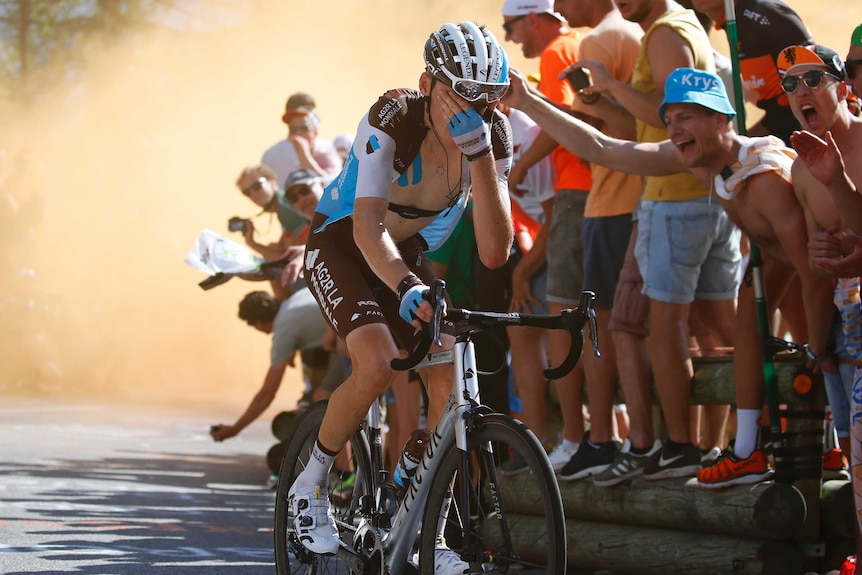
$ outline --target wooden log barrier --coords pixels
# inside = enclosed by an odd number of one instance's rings
[[[573,520],[567,521],[568,569],[603,569],[633,575],[798,575],[802,572],[800,554],[791,542],[699,533],[686,529],[686,525],[679,525],[677,530]],[[543,519],[533,516],[517,517],[519,528],[513,535],[515,548],[534,554],[543,552],[542,543],[533,536],[544,528]]]
[[[855,526],[853,490],[851,482],[846,480],[830,480],[823,482],[821,489],[821,528],[823,533],[829,533],[850,539],[855,538]]]
[[[695,479],[674,479],[652,482],[637,478],[631,482],[608,488],[596,486],[589,480],[559,482],[567,519],[608,522],[619,525],[650,526],[761,539],[785,539],[794,536],[804,523],[807,509],[805,501],[795,486],[770,482],[717,490],[704,489],[698,486]],[[536,495],[524,493],[524,485],[518,485],[518,493],[508,493],[506,488],[512,486],[512,482],[503,482],[503,498],[508,508],[527,515],[535,512],[530,502],[537,499]]]
[[[731,354],[706,357],[692,357],[694,370],[691,403],[697,405],[726,404],[736,404],[732,360]],[[807,394],[794,390],[794,381],[805,366],[805,361],[801,354],[780,354],[775,361],[779,398],[782,403],[798,404],[808,401]],[[815,391],[822,386],[818,375],[812,380],[810,390]],[[616,392],[615,403],[624,403],[625,399],[618,385]],[[554,386],[550,386],[550,391],[553,401],[557,403]],[[657,391],[653,385],[653,398],[657,402]],[[584,386],[584,401],[588,402],[586,386]]]
[[[695,373],[693,382],[691,403],[698,405],[723,404],[735,404],[735,393],[732,357],[727,356],[697,357],[692,358]],[[775,360],[775,365],[780,402],[796,404],[807,400],[805,395],[794,389],[794,380],[805,365],[804,357],[800,354],[779,354]],[[818,379],[813,379],[812,391],[816,388]]]

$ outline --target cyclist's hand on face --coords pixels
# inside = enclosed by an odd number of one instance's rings
[[[440,90],[435,92],[441,103],[441,107],[449,117],[447,127],[454,141],[465,156],[470,161],[480,158],[490,152],[491,140],[490,126],[479,112],[475,109],[465,100],[457,96],[454,92],[447,90]]]

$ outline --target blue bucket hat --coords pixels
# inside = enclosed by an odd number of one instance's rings
[[[736,113],[728,98],[724,83],[719,76],[713,73],[701,70],[689,68],[678,68],[669,75],[665,84],[665,94],[664,99],[659,109],[660,120],[664,123],[666,105],[681,103],[695,104],[726,115],[731,118],[735,117]]]

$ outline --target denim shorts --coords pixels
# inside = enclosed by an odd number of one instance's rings
[[[696,298],[708,300],[731,300],[736,298],[740,282],[741,253],[739,248],[741,232],[730,220],[721,205],[709,198],[675,202],[668,201],[660,202],[643,200],[639,208],[638,235],[635,252],[644,283],[643,293],[652,299],[669,303],[689,304]]]
[[[583,284],[583,247],[581,231],[588,191],[580,190],[558,190],[555,198],[547,245],[548,278],[547,283],[547,301],[573,306],[578,305]]]
[[[839,373],[835,374],[823,373],[827,398],[832,414],[833,425],[839,438],[850,437],[850,427],[851,405],[856,367],[852,362],[852,358],[846,348],[844,332],[840,323],[834,326],[832,331],[833,343],[832,347],[835,351],[835,356],[838,361]]]

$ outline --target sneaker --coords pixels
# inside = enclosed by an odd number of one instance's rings
[[[288,504],[293,517],[293,523],[296,534],[300,542],[311,552],[319,554],[333,554],[338,550],[340,540],[334,518],[330,510],[328,493],[325,488],[318,486],[302,489],[297,489],[295,483],[290,489],[288,495]]]
[[[822,472],[822,477],[824,480],[835,479],[849,479],[849,474],[844,465],[843,454],[840,449],[835,448],[831,450],[823,455]]]
[[[567,448],[562,441],[549,453],[549,459],[555,473],[560,471],[570,460],[574,456],[577,451],[578,447],[571,449]]]
[[[498,469],[499,474],[504,477],[510,477],[519,474],[528,470],[527,462],[524,459],[521,452],[519,451],[502,464]],[[551,453],[553,450],[553,445],[549,440],[543,446],[546,453]]]
[[[765,453],[762,449],[756,449],[748,458],[740,459],[732,452],[732,447],[728,447],[713,465],[705,468],[698,473],[698,484],[705,488],[719,488],[737,485],[758,483],[769,479],[773,476],[773,472],[769,467]]]
[[[642,474],[648,463],[657,456],[662,447],[661,441],[656,440],[648,453],[644,454],[636,454],[631,452],[631,441],[627,438],[611,464],[602,472],[594,476],[593,481],[597,486],[606,487],[616,485]]]
[[[848,556],[842,565],[840,570],[839,575],[854,575],[856,571],[857,556],[856,555],[852,556]]]
[[[461,559],[459,555],[449,548],[444,541],[439,541],[435,547],[434,566],[434,571],[435,575],[462,575],[469,570],[469,564]],[[410,562],[414,568],[419,569],[419,556],[418,552],[413,554]]]
[[[699,448],[692,444],[688,444],[679,453],[671,453],[665,442],[658,458],[651,459],[643,471],[643,478],[647,480],[654,480],[695,476],[702,468]]]
[[[578,450],[566,465],[558,472],[561,480],[577,480],[597,474],[605,470],[614,461],[618,448],[617,442],[609,441],[594,445],[589,442],[589,432],[587,432]]]
[[[706,450],[701,450],[701,462],[704,467],[712,466],[721,454],[721,449],[718,447],[713,447],[712,449]]]

